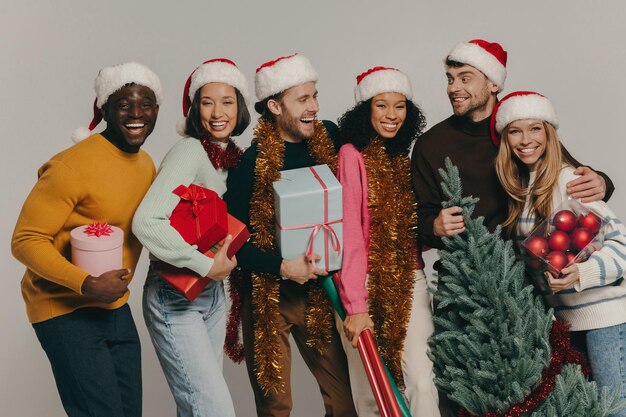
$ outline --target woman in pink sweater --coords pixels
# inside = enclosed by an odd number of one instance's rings
[[[365,329],[372,330],[380,353],[399,386],[404,387],[412,415],[422,417],[439,416],[437,392],[433,380],[432,364],[427,355],[427,340],[433,330],[430,301],[421,256],[416,245],[416,210],[410,179],[408,152],[412,144],[425,127],[425,119],[421,111],[412,101],[412,87],[406,75],[394,68],[375,67],[358,76],[355,94],[357,104],[339,119],[339,140],[342,145],[339,154],[339,179],[343,187],[344,221],[344,254],[339,286],[340,295],[347,313],[346,320],[337,324],[348,359],[353,398],[359,416],[379,415],[375,401],[356,348],[359,335]]]

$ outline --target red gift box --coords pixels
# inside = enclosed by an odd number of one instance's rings
[[[190,302],[194,301],[197,297],[211,280],[211,278],[201,276],[190,269],[184,268],[178,268],[164,262],[158,261],[156,264],[157,271],[161,274],[162,278],[184,295]],[[228,258],[231,258],[249,238],[250,234],[245,225],[234,217],[228,214],[228,234],[231,234],[233,238],[227,253]],[[219,247],[223,245],[223,239],[203,254],[213,258]]]
[[[172,191],[182,199],[174,209],[170,217],[170,223],[180,234],[187,243],[197,246],[199,251],[206,252],[217,242],[224,238],[228,231],[228,226],[226,205],[215,191],[193,184],[188,187],[181,185]]]
[[[249,238],[250,234],[245,224],[229,214],[227,215],[228,221],[228,233],[233,237],[227,253],[227,258],[231,259]],[[210,248],[205,254],[211,258],[213,258],[219,249],[223,246],[225,238],[224,238]]]
[[[178,268],[163,262],[157,262],[156,270],[160,273],[161,277],[190,301],[193,302],[207,285],[212,279],[207,277],[202,277],[191,270],[186,268]]]

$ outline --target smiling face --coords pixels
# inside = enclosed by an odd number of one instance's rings
[[[107,123],[107,127],[103,135],[121,149],[128,152],[137,152],[139,148],[153,131],[157,118],[159,107],[154,93],[150,88],[136,84],[129,84],[110,95],[107,101],[102,107],[103,118]]]
[[[507,143],[512,152],[520,161],[526,165],[531,172],[536,170],[539,162],[545,152],[547,143],[547,136],[544,124],[541,120],[533,119],[527,119],[525,120],[518,120],[511,123],[504,130]]]
[[[200,103],[200,116],[202,125],[209,133],[211,137],[222,142],[227,142],[237,123],[237,98],[235,88],[228,84],[216,82],[206,84],[201,88],[199,97]]]
[[[459,67],[447,67],[446,76],[448,81],[447,92],[455,115],[460,116],[466,116],[475,122],[483,120],[491,115],[495,106],[498,87],[489,80],[482,72],[470,65],[463,65]]]
[[[310,139],[314,135],[315,122],[319,108],[317,97],[318,93],[316,87],[315,82],[309,82],[288,89],[284,93],[279,101],[273,100],[269,100],[267,104],[269,110],[274,114],[277,126],[282,138],[286,141],[291,142],[299,142]]]
[[[371,113],[371,123],[373,128],[380,137],[386,139],[394,139],[402,126],[406,118],[407,113],[406,102],[406,98],[403,94],[397,93],[382,93],[373,97],[370,105]]]

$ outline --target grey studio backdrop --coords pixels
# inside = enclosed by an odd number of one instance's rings
[[[35,182],[37,168],[52,155],[69,146],[72,129],[89,124],[93,99],[93,80],[100,67],[133,59],[146,64],[161,76],[165,95],[156,129],[144,147],[157,165],[177,138],[174,126],[181,114],[182,89],[189,72],[204,59],[226,56],[236,61],[252,85],[255,68],[264,61],[297,51],[309,57],[319,72],[320,117],[334,120],[352,104],[355,75],[375,65],[395,66],[406,72],[413,82],[416,102],[425,110],[430,127],[452,113],[446,95],[442,58],[456,42],[477,37],[500,41],[509,52],[509,73],[504,93],[519,89],[537,90],[552,99],[560,116],[562,140],[576,158],[609,174],[617,187],[610,204],[619,217],[626,218],[625,143],[624,115],[626,55],[624,51],[626,6],[622,0],[596,2],[570,1],[375,1],[298,2],[269,0],[264,2],[202,1],[159,2],[111,0],[104,2],[5,0],[0,3],[1,102],[0,123],[2,130],[1,227],[0,253],[3,277],[0,293],[0,415],[8,417],[58,417],[64,415],[47,360],[26,317],[19,284],[24,268],[10,254],[10,237],[22,203]],[[175,416],[175,407],[146,331],[141,312],[141,292],[148,262],[144,251],[132,284],[130,301],[143,344],[144,416]],[[294,416],[309,417],[324,415],[318,388],[294,349],[293,382]],[[239,416],[254,416],[254,402],[243,364],[235,365],[226,359],[224,369]],[[250,143],[251,127],[236,142],[245,147]],[[436,253],[428,253],[426,262],[431,265]]]

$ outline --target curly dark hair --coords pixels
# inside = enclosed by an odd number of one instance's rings
[[[377,134],[371,122],[371,106],[372,98],[356,105],[341,116],[338,121],[339,132],[338,137],[338,146],[349,143],[355,146],[357,150],[362,151],[371,141]],[[394,139],[384,141],[386,150],[390,156],[402,155],[408,155],[411,146],[414,142],[422,133],[426,125],[426,120],[422,110],[407,98],[406,103],[406,108],[407,112],[405,120]]]
[[[188,136],[200,139],[204,138],[209,134],[202,124],[200,112],[200,97],[201,87],[195,92],[186,121],[185,131]],[[236,126],[230,136],[237,136],[244,132],[250,123],[251,120],[249,112],[243,96],[238,89],[233,87],[236,93],[237,107],[237,115]]]

